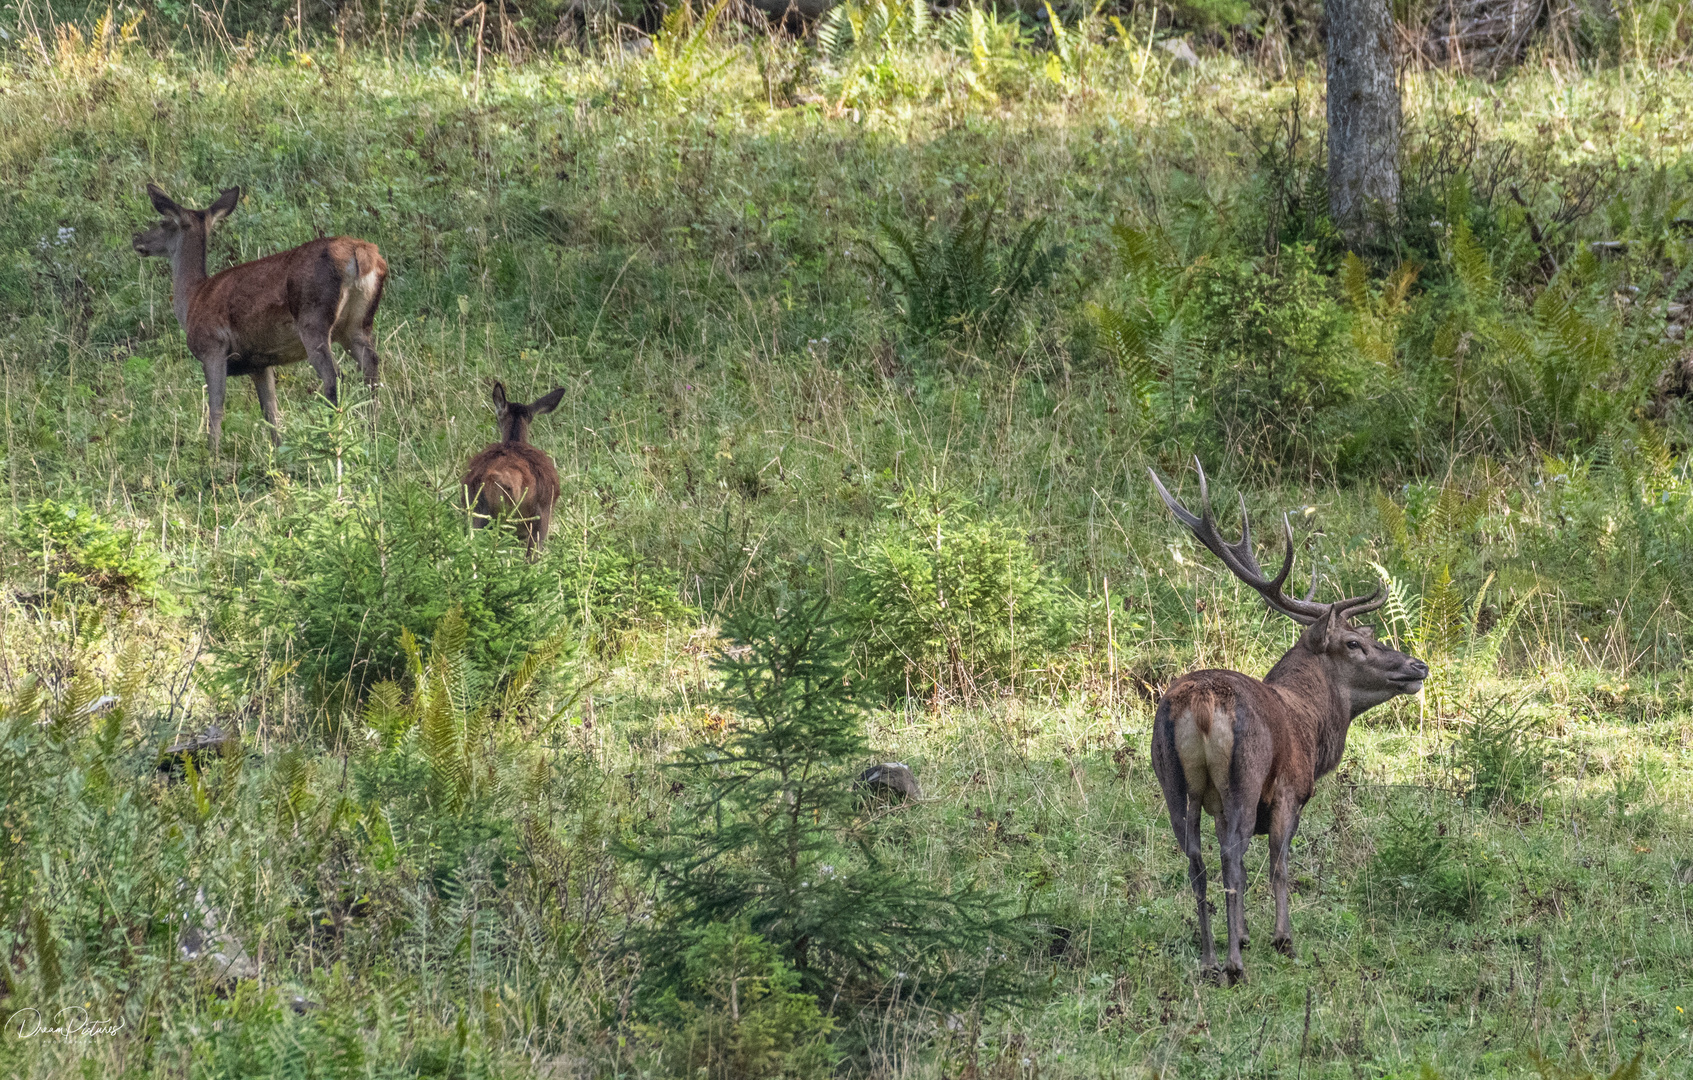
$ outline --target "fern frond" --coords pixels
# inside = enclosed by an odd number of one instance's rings
[[[1406,511],[1384,493],[1378,491],[1373,495],[1379,522],[1385,536],[1401,552],[1409,546],[1410,536]]]
[[[1376,563],[1371,563],[1382,583],[1386,596],[1382,609],[1382,616],[1392,636],[1398,640],[1409,641],[1416,638],[1419,622],[1417,615],[1412,611],[1409,601],[1409,591],[1406,584],[1393,576],[1385,567]]]
[[[1374,314],[1368,283],[1367,271],[1361,259],[1353,252],[1348,251],[1344,261],[1341,278],[1343,291],[1356,316],[1367,317]]]
[[[1487,300],[1495,296],[1490,259],[1485,251],[1474,237],[1467,220],[1459,219],[1455,226],[1451,243],[1451,251],[1454,269],[1472,300]]]
[[[1417,633],[1417,646],[1425,659],[1450,655],[1461,633],[1463,609],[1461,599],[1451,577],[1449,566],[1443,564],[1433,582],[1423,593]]]
[[[465,750],[457,715],[452,705],[449,691],[439,673],[432,675],[430,688],[419,731],[420,740],[436,789],[444,804],[455,811],[461,804],[468,782],[465,761]]]

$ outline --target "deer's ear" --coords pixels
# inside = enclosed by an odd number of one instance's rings
[[[497,412],[503,415],[508,410],[508,401],[503,383],[496,381],[493,385],[492,396]]]
[[[551,412],[557,407],[565,393],[565,389],[561,387],[555,389],[543,397],[535,401],[530,407],[532,415],[539,415]]]
[[[1306,628],[1302,636],[1302,643],[1311,651],[1319,654],[1326,651],[1329,639],[1334,629],[1333,612],[1331,607]]]
[[[180,221],[184,209],[173,200],[160,188],[149,182],[147,186],[147,192],[150,200],[155,209],[163,216],[173,221]]]
[[[206,226],[208,230],[235,211],[241,195],[241,190],[238,186],[223,190],[218,199],[206,211]]]

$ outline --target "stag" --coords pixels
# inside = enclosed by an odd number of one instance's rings
[[[1305,627],[1298,639],[1262,680],[1231,670],[1204,670],[1185,675],[1171,686],[1157,705],[1150,756],[1165,797],[1174,834],[1189,859],[1189,880],[1196,897],[1203,972],[1232,984],[1245,977],[1241,954],[1246,945],[1244,857],[1252,836],[1267,833],[1276,915],[1272,946],[1287,956],[1293,953],[1288,894],[1288,862],[1291,842],[1317,779],[1332,771],[1342,758],[1350,722],[1365,711],[1397,696],[1418,693],[1429,672],[1425,663],[1376,641],[1370,630],[1352,621],[1382,605],[1381,591],[1328,604],[1314,602],[1316,577],[1303,600],[1282,593],[1294,560],[1292,529],[1284,514],[1285,553],[1280,571],[1270,579],[1256,561],[1242,496],[1242,537],[1232,545],[1222,538],[1211,509],[1205,475],[1197,460],[1202,514],[1196,517],[1178,502],[1151,469],[1152,482],[1167,507],[1236,577],[1259,593],[1270,609]],[[1219,974],[1206,899],[1207,877],[1201,842],[1201,807],[1215,819],[1226,901],[1228,952],[1226,967]]]
[[[207,276],[207,244],[211,231],[236,208],[241,194],[239,187],[227,189],[204,211],[181,206],[155,185],[147,184],[148,197],[162,218],[152,229],[133,236],[133,248],[141,257],[162,256],[170,260],[174,311],[192,353],[202,364],[207,386],[209,443],[212,460],[218,459],[228,376],[250,375],[274,442],[280,442],[274,368],[306,359],[320,376],[322,394],[332,405],[337,399],[337,372],[329,344],[336,341],[356,359],[372,391],[377,386],[378,358],[373,339],[373,324],[388,268],[374,243],[347,237],[325,238]]]
[[[469,462],[462,484],[467,504],[471,506],[475,524],[482,527],[502,513],[515,512],[518,529],[531,556],[546,541],[560,485],[555,466],[547,454],[527,441],[533,417],[554,411],[566,391],[559,387],[530,404],[508,401],[503,383],[495,382],[492,392],[500,440],[487,447]]]

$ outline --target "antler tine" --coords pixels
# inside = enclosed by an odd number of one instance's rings
[[[1310,625],[1327,610],[1327,606],[1287,597],[1281,590],[1290,574],[1294,556],[1291,526],[1284,514],[1285,553],[1280,571],[1273,579],[1266,576],[1253,553],[1249,519],[1242,495],[1242,538],[1233,545],[1224,540],[1219,532],[1209,499],[1208,482],[1197,456],[1194,463],[1199,477],[1202,515],[1195,516],[1178,502],[1161,481],[1155,470],[1148,469],[1155,488],[1168,508],[1236,577],[1259,593],[1271,608],[1303,625]]]
[[[1344,620],[1349,620],[1358,616],[1371,613],[1382,607],[1386,601],[1386,594],[1379,585],[1376,590],[1365,596],[1353,597],[1334,604],[1335,615]]]

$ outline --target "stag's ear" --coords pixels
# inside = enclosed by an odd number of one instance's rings
[[[1333,616],[1333,608],[1330,607],[1304,630],[1301,640],[1309,651],[1320,654],[1326,652],[1331,635],[1337,628]]]
[[[241,190],[238,186],[223,190],[218,199],[206,210],[206,228],[209,230],[228,216],[236,209],[241,195]]]
[[[503,415],[508,411],[508,401],[503,383],[497,381],[493,384],[492,393],[492,398],[498,414]]]
[[[539,415],[551,412],[559,405],[565,392],[564,388],[560,387],[555,389],[541,398],[536,400],[530,407],[532,415]]]
[[[150,182],[146,186],[148,195],[155,209],[164,217],[175,222],[180,222],[183,214],[183,208],[173,200],[161,189],[154,184]]]

